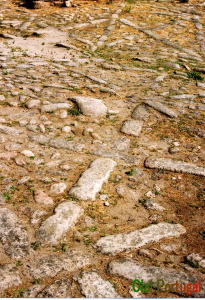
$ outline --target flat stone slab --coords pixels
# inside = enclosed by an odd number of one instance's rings
[[[2,243],[5,253],[12,258],[18,259],[23,257],[29,254],[29,250],[30,246],[29,240],[27,232],[19,222],[17,217],[16,214],[7,208],[0,208],[0,242]]]
[[[108,110],[102,100],[94,98],[89,97],[85,97],[77,96],[75,97],[69,98],[78,104],[78,106],[84,115],[94,117],[101,117],[106,116]]]
[[[78,278],[78,282],[80,285],[82,294],[87,298],[121,298],[121,297],[115,290],[112,285],[109,281],[105,280],[95,272],[91,271],[92,272],[83,272]]]
[[[8,288],[20,285],[22,283],[21,279],[20,274],[16,269],[16,265],[14,264],[8,264],[6,265],[0,265],[0,292]]]
[[[92,162],[89,168],[83,173],[78,181],[74,187],[70,190],[69,194],[76,197],[80,200],[95,200],[97,193],[101,190],[103,183],[105,183],[109,177],[111,172],[112,172],[116,164],[116,162],[111,159],[107,158],[98,158]]]
[[[3,125],[0,125],[0,132],[5,134],[12,135],[18,135],[23,133],[23,131],[21,130],[19,130],[15,128]]]
[[[143,120],[143,121],[147,119],[149,115],[149,113],[145,105],[143,104],[141,104],[137,106],[134,110],[132,114],[132,118],[136,120]]]
[[[131,280],[136,280],[134,279],[143,280],[145,284],[150,280],[152,280],[152,287],[156,290],[157,284],[161,284],[160,285],[159,291],[165,291],[165,284],[173,284],[177,282],[181,284],[186,283],[198,283],[198,279],[193,275],[185,272],[170,268],[159,267],[151,266],[146,266],[142,265],[131,259],[121,259],[119,260],[113,261],[109,264],[108,271],[112,274],[121,276]],[[158,283],[158,280],[163,280],[163,282]],[[178,294],[182,294],[179,290]],[[173,289],[174,293],[176,290]]]
[[[38,279],[44,278],[47,277],[53,277],[57,274],[62,271],[72,272],[82,268],[89,265],[93,264],[93,258],[79,250],[73,249],[74,250],[70,250],[64,254],[60,255],[55,254],[43,256],[44,257],[39,258],[35,261],[34,261],[30,267],[30,274],[33,278]]]
[[[144,102],[144,103],[158,111],[172,118],[178,117],[178,114],[174,111],[165,105],[159,102],[154,100],[152,101],[147,100],[145,101]]]
[[[36,297],[37,295],[37,298],[68,298],[72,297],[71,292],[71,283],[68,279],[64,278],[60,279],[55,281],[55,282],[48,286],[35,296]]]
[[[121,132],[126,134],[136,136],[138,137],[140,134],[142,129],[143,123],[143,121],[133,120],[128,120],[124,122],[122,128],[121,127]]]
[[[107,254],[111,254],[113,255],[120,252],[127,250],[131,250],[140,248],[148,243],[157,242],[162,239],[168,237],[177,237],[186,232],[186,229],[182,225],[178,224],[171,224],[163,222],[156,225],[151,225],[145,228],[141,229],[128,233],[124,233],[115,235],[111,235],[100,238],[94,246],[101,252]]]
[[[43,243],[53,245],[57,244],[60,238],[62,238],[65,233],[76,223],[79,218],[83,213],[83,209],[79,206],[76,204],[72,202],[63,202],[56,207],[54,215],[47,218],[42,224],[39,229],[37,233],[37,237],[41,243]]]
[[[204,167],[200,167],[190,163],[188,163],[181,161],[176,161],[171,159],[163,158],[158,158],[150,157],[145,160],[145,167],[150,168],[154,168],[161,169],[169,171],[186,173],[191,174],[205,176],[205,169]]]
[[[67,103],[57,103],[53,104],[48,104],[44,105],[41,107],[41,111],[42,113],[44,112],[48,112],[55,111],[61,109],[70,109],[71,107],[71,105]]]

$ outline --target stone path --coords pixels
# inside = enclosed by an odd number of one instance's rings
[[[188,4],[181,4],[176,1],[112,1],[98,3],[77,1],[73,7],[30,10],[18,5],[18,1],[0,0],[0,181],[0,297],[7,297],[141,297],[184,297],[182,292],[154,289],[148,293],[136,293],[131,286],[133,279],[157,280],[159,274],[169,284],[177,280],[185,283],[202,281],[202,290],[191,296],[196,297],[205,297],[204,254],[205,245],[204,216],[204,203],[205,150],[204,145],[205,129],[204,125],[205,99],[205,5],[203,1],[190,0]]]

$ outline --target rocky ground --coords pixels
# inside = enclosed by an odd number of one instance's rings
[[[166,283],[173,283],[177,280],[182,283],[202,281],[201,291],[191,296],[205,297],[205,258],[204,199],[205,153],[204,145],[205,129],[205,30],[205,2],[192,0],[187,5],[174,1],[143,1],[137,0],[98,2],[76,1],[72,7],[29,10],[15,2],[0,0],[0,165],[1,169],[0,222],[0,297],[11,297],[184,297],[183,293],[154,288],[148,293],[135,293],[131,287],[132,279],[156,280],[160,277]]]

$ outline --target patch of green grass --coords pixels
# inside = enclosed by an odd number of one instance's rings
[[[89,229],[91,232],[95,232],[97,229],[97,227],[96,226],[93,226],[89,227]]]
[[[200,73],[199,73],[195,71],[189,71],[191,72],[187,72],[187,76],[188,78],[200,81],[203,81],[204,79],[205,78],[201,76]]]
[[[31,243],[31,246],[33,250],[37,250],[39,248],[40,244],[40,243],[36,241],[36,242]]]
[[[73,116],[77,116],[82,114],[82,113],[79,108],[75,108],[68,110],[68,114]]]

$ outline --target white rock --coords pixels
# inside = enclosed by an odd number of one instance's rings
[[[34,153],[32,151],[28,150],[24,150],[20,152],[22,153],[20,154],[22,154],[27,157],[35,157]]]
[[[83,272],[78,278],[78,282],[80,285],[82,294],[87,298],[121,298],[121,297],[115,290],[112,285],[109,281],[105,280],[95,272],[91,271],[92,272]]]
[[[26,107],[29,108],[29,109],[38,107],[40,104],[41,103],[40,100],[30,100],[26,103]]]
[[[55,111],[61,109],[70,109],[71,107],[71,105],[67,103],[58,103],[54,104],[47,104],[42,106],[41,111],[42,113],[45,112]]]
[[[89,97],[85,97],[77,96],[72,98],[70,98],[74,101],[75,101],[84,115],[94,117],[101,117],[106,116],[108,110],[106,106],[104,104],[102,100],[94,98]]]
[[[121,129],[121,132],[129,135],[139,136],[141,132],[143,124],[143,122],[142,121],[132,120],[128,120],[126,121],[125,121]]]
[[[20,275],[20,274],[17,270],[15,264],[9,264],[5,265],[0,265],[0,291],[2,291],[6,289],[11,287],[20,285],[22,282]]]
[[[65,183],[56,183],[58,184],[53,184],[51,187],[50,192],[53,194],[57,194],[55,195],[60,194],[62,193],[66,190],[67,186]]]
[[[107,158],[99,158],[92,162],[90,166],[82,175],[75,186],[70,190],[69,194],[74,196],[81,200],[95,200],[96,196],[96,194],[100,191],[103,184],[108,179],[110,174],[113,170],[116,164],[116,162],[111,159]]]
[[[84,250],[83,252],[78,250],[72,249],[74,250],[70,250],[64,254],[60,255],[53,254],[44,256],[39,258],[39,257],[33,262],[30,268],[30,275],[36,279],[39,279],[47,277],[53,277],[57,274],[62,271],[72,272],[89,265],[94,262],[93,261],[93,257],[91,260],[91,258]]]
[[[5,101],[5,99],[6,99],[4,95],[0,95],[0,101]]]
[[[151,225],[145,228],[134,231],[133,232],[107,236],[101,238],[97,241],[96,246],[102,253],[108,253],[115,254],[121,252],[125,250],[137,249],[151,242],[157,242],[163,238],[168,237],[180,236],[180,235],[185,233],[186,229],[182,225],[178,224],[159,223],[156,225]]]
[[[72,129],[71,128],[70,126],[65,126],[62,128],[62,132],[69,133],[70,133]]]
[[[43,243],[53,245],[57,244],[60,238],[62,238],[65,233],[76,223],[79,218],[83,213],[83,209],[79,206],[76,204],[72,202],[63,202],[58,205],[55,209],[55,213],[54,215],[47,218],[42,224],[37,234],[38,239]]]
[[[46,193],[41,190],[37,190],[36,192],[35,190],[35,195],[34,197],[36,202],[40,204],[47,205],[53,205],[53,199],[46,194]]]

